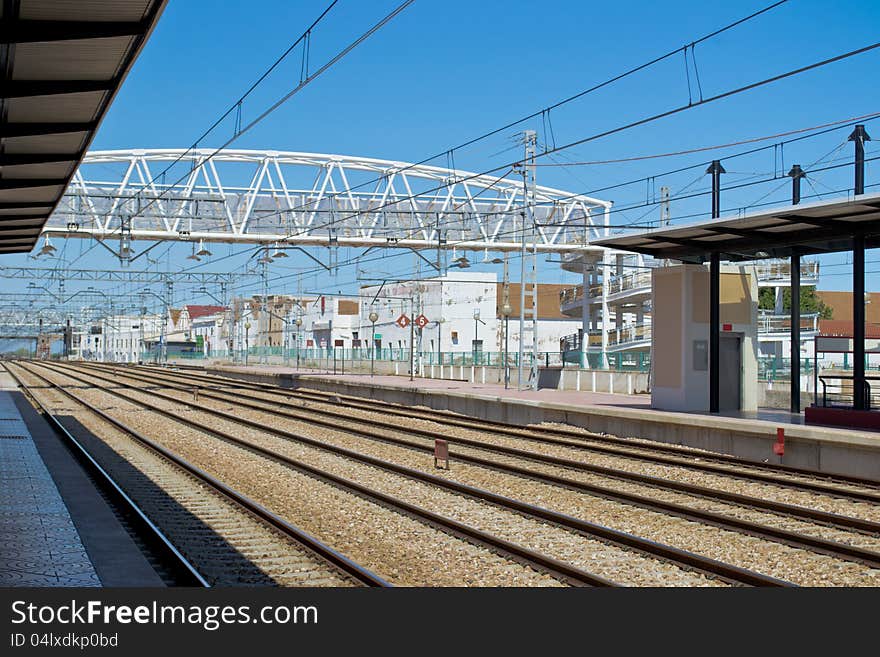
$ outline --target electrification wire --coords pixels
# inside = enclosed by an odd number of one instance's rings
[[[549,115],[549,112],[652,66],[673,56],[685,49],[704,42],[762,15],[786,3],[789,0],[780,0],[700,37],[685,46],[675,48],[666,53],[562,100],[505,125],[468,140],[456,146],[399,169],[396,173],[402,173],[443,156],[454,157],[454,152],[511,128],[521,123],[543,115]],[[384,178],[378,177],[327,195],[331,198],[380,182]],[[489,175],[515,164],[515,162],[477,175]],[[540,154],[545,155],[562,151],[565,147],[557,147]],[[303,205],[282,211],[288,212],[307,207]],[[180,182],[185,176],[176,181]],[[700,105],[704,102],[701,98]]]
[[[673,114],[706,104],[741,93],[836,62],[861,54],[880,47],[880,42],[865,47],[845,53],[747,85],[733,89],[699,101],[658,114],[606,131],[584,138],[542,153],[537,153],[536,158],[545,155],[588,142],[602,137],[669,116]],[[369,210],[372,213],[387,206],[397,204],[405,200],[415,198],[415,194]],[[462,182],[497,171],[504,167],[500,167],[478,174],[474,174],[456,182]],[[423,194],[444,189],[444,187],[438,187],[421,193]],[[349,218],[363,214],[363,212],[350,214]],[[292,233],[286,237],[294,237]]]
[[[553,104],[475,137],[467,140],[455,146],[408,165],[397,172],[401,173],[444,156],[448,157],[455,152],[512,128],[520,124],[543,115],[548,116],[550,112],[637,73],[678,54],[690,46],[702,43],[764,14],[786,3],[789,0],[780,0],[700,37],[685,46],[681,46],[605,80]],[[379,177],[337,192],[333,196],[345,193],[380,182],[383,178]],[[505,167],[500,167],[485,173],[490,174]],[[558,147],[542,154],[560,151]]]
[[[313,268],[287,275],[273,277],[273,283],[277,283],[281,281],[294,279],[298,277],[304,278],[313,275],[320,274],[326,270],[317,268]],[[385,259],[385,255],[381,255],[372,258],[362,259],[355,259],[351,261],[340,263],[340,267],[352,266],[374,261]],[[243,284],[238,287],[239,291],[254,287],[260,284],[257,282]],[[685,215],[681,218],[689,218],[701,216],[705,216],[709,213],[701,212],[690,215]],[[510,260],[515,261],[520,258],[520,253],[510,253]],[[806,195],[801,198],[806,200],[814,197]],[[723,211],[727,212],[738,209],[736,208],[731,208]],[[402,272],[396,272],[397,277],[403,275]],[[404,252],[397,255],[400,256],[406,255]],[[334,287],[340,285],[335,282]]]
[[[191,151],[197,149],[199,143],[203,140],[227,118],[235,111],[240,111],[243,103],[270,74],[303,42],[340,0],[333,0],[310,25],[263,73],[218,119],[197,138],[187,150],[164,169],[150,180],[145,187],[150,187],[158,180],[162,178]],[[127,199],[135,200],[141,192]]]
[[[191,175],[214,157],[252,129],[312,82],[321,76],[360,45],[415,2],[415,0],[405,0],[389,13],[339,52],[313,73],[301,80],[299,84],[245,126],[238,129],[231,138],[215,149],[207,158],[203,158],[198,164],[194,163],[192,169],[172,183],[170,187],[173,187]],[[144,207],[139,207],[131,218],[138,216],[145,210],[153,205],[165,192],[154,198]],[[326,15],[328,8],[322,16]]]
[[[386,256],[378,256],[365,259],[356,257],[337,265],[343,267],[366,262],[373,262],[382,259]],[[722,192],[738,189],[768,182],[775,180],[774,177],[766,180],[754,181],[737,185],[733,185],[722,188]],[[298,276],[307,276],[313,273],[320,273],[324,270],[318,268],[275,278],[273,281],[284,280]],[[687,219],[707,216],[709,212],[704,211],[680,216],[679,219]],[[821,168],[814,171],[819,172],[847,166],[849,163]],[[712,192],[701,192],[688,195],[682,198],[693,198],[706,195]],[[447,248],[451,248],[471,240],[462,240],[458,242],[447,243]],[[242,284],[238,289],[244,289],[260,284],[257,282]],[[743,209],[738,207],[722,210],[727,213]],[[810,195],[804,195],[801,200],[807,200],[816,196]],[[509,231],[500,234],[504,236],[513,234],[517,231]],[[865,160],[867,161],[880,160],[880,156]],[[520,254],[511,254],[512,259],[518,258]],[[835,193],[842,193],[848,190],[835,190]],[[880,186],[878,184],[866,186],[870,188]],[[774,201],[763,205],[771,205],[778,202]],[[404,252],[397,255],[406,255]],[[754,205],[748,207],[758,207]]]
[[[582,138],[550,150],[535,153],[535,158],[542,157],[644,125],[724,99],[743,93],[838,62],[880,48],[880,41],[876,43],[779,74],[684,105],[668,110]],[[406,201],[414,199],[418,196],[444,190],[449,185],[441,185],[423,191],[418,195],[412,194],[389,201],[367,210],[359,210],[346,214],[345,218],[350,219],[367,214],[371,214]],[[460,178],[456,177],[455,182],[459,184],[498,172],[505,169],[522,165],[522,160],[512,162],[477,173],[470,173]],[[306,207],[304,205],[272,213],[266,216],[276,216]],[[278,241],[297,236],[298,233],[289,233]],[[308,231],[313,231],[317,227],[310,227]]]
[[[565,163],[536,163],[536,167],[547,167],[585,166],[613,164],[639,161],[679,156],[715,150],[759,142],[821,129],[872,119],[880,116],[880,111],[860,116],[801,129],[788,131],[760,137],[745,139],[728,143],[677,151],[615,159],[590,161],[576,161]]]
[[[638,71],[646,68],[673,55],[682,49],[678,48],[662,56],[632,69],[592,87],[548,107],[527,117],[514,122],[469,141],[446,152],[449,153],[504,130],[524,121],[546,113],[563,105],[573,101],[601,88],[626,77]],[[306,83],[321,73],[334,63],[340,59],[351,50],[390,20],[409,5],[412,1],[402,4],[366,34],[352,44],[338,55],[315,74],[306,80]],[[700,43],[754,18],[772,9],[785,3],[787,0],[783,0],[772,4],[739,20],[725,26],[692,42],[690,46]],[[250,124],[244,131],[240,132],[234,137],[214,152],[214,156],[244,132],[261,120],[297,92],[302,84],[290,93]],[[563,146],[548,150],[540,155],[545,155],[561,151],[570,146]],[[338,193],[344,193],[360,187],[367,183],[363,184],[353,188],[351,187]],[[484,175],[496,172],[505,167],[500,167],[480,175]],[[700,100],[696,106],[712,101],[713,99]],[[173,187],[187,176],[183,176],[171,186]],[[429,161],[437,157],[437,155],[422,161],[422,163]],[[202,160],[202,164],[210,159],[213,155]],[[716,99],[732,94],[730,93],[714,98]],[[439,191],[443,187],[428,191]],[[398,199],[393,203],[397,203],[405,199]],[[577,144],[583,143],[587,140],[580,140]],[[138,213],[142,212],[147,208],[141,208]],[[418,166],[418,162],[408,167]],[[148,207],[158,199],[154,199],[147,207]],[[375,208],[370,211],[374,211],[380,208]],[[412,198],[415,196],[411,196],[407,198]],[[381,207],[387,207],[388,204]],[[329,11],[329,8],[324,12]],[[779,79],[784,76],[779,76]],[[753,88],[753,85],[748,88]],[[232,108],[227,113],[231,112]],[[809,70],[807,68],[802,70]],[[464,181],[458,182],[465,182],[468,178]]]

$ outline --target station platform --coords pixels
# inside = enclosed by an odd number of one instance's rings
[[[2,372],[0,376],[0,587],[163,586],[163,581],[148,562],[85,472],[43,419],[25,399],[8,373]]]
[[[673,412],[652,409],[648,394],[633,395],[553,390],[522,391],[494,384],[419,378],[410,381],[408,376],[374,376],[359,374],[336,375],[280,366],[245,366],[214,365],[207,368],[211,372],[294,388],[300,387],[456,412],[468,416],[520,425],[554,422],[568,424],[611,435],[654,440],[728,454],[755,461],[777,463],[880,481],[880,433],[861,430],[804,425],[803,414],[792,414],[774,408],[751,413],[709,414]],[[780,457],[772,449],[780,426],[785,431],[785,453]]]

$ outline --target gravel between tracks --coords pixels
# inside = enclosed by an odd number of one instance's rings
[[[455,472],[447,475],[457,480],[625,531],[804,585],[822,586],[837,585],[878,585],[880,572],[861,565],[661,514],[475,466],[456,464]],[[318,439],[431,472],[431,458],[402,448],[367,441],[278,416],[271,416],[273,426],[302,432]],[[238,408],[203,397],[199,403],[233,412],[242,417],[264,421],[269,420],[264,413]],[[235,424],[190,410],[191,414],[202,418],[213,426],[233,428]],[[291,448],[289,442],[270,438],[266,445],[285,453]],[[238,434],[249,439],[260,439],[260,432],[239,426]],[[297,447],[298,454],[313,452],[312,448]],[[339,457],[327,455],[319,457],[349,462]],[[818,534],[827,529],[830,533],[838,530],[814,527]],[[171,402],[163,401],[170,408],[176,407]],[[182,399],[187,394],[178,392]]]
[[[435,432],[437,436],[453,441],[457,437],[483,441],[488,444],[523,449],[540,454],[560,457],[595,465],[687,483],[820,510],[880,522],[880,505],[857,501],[814,492],[795,490],[786,486],[750,481],[733,476],[729,476],[698,471],[681,466],[655,464],[622,456],[615,456],[586,451],[580,448],[548,444],[524,437],[505,436],[474,430],[448,426],[421,419],[405,419],[407,426]],[[352,421],[358,418],[390,420],[395,418],[377,412],[346,408],[345,413]],[[304,408],[340,410],[330,404],[307,401]],[[852,487],[852,490],[868,491],[863,487]],[[869,492],[878,493],[876,488]]]
[[[572,531],[533,519],[396,475],[312,448],[285,441],[191,409],[185,415],[253,442],[394,496],[500,536],[623,584],[645,586],[718,586],[724,583],[655,558],[584,537]],[[216,439],[205,437],[203,433],[116,399],[108,400],[107,393],[93,390],[84,394],[95,395],[95,403],[116,407],[114,413],[125,410],[127,422],[136,428],[141,424],[162,427],[162,442],[175,450],[207,449],[206,456],[196,461],[206,467],[211,460],[220,463],[227,458],[240,469],[247,458],[263,463],[257,469],[277,469],[293,474],[291,470],[274,464],[243,449],[232,447]],[[150,396],[148,392],[124,391],[163,408],[181,410],[177,404]],[[359,562],[381,574],[385,572],[359,557]],[[240,452],[238,457],[226,457],[233,450]],[[376,525],[385,524],[374,519]]]
[[[309,586],[340,587],[356,585],[354,581],[310,552],[260,521],[200,481],[54,390],[31,391],[59,415],[70,432],[74,433],[139,503],[144,511],[171,539],[213,586]],[[69,422],[72,414],[80,423]]]
[[[76,393],[200,467],[351,558],[397,585],[430,586],[563,586],[559,580],[485,549],[449,535],[406,516],[320,481],[193,430],[100,391],[86,389]],[[64,383],[64,374],[40,372],[56,383]],[[82,407],[75,411],[68,402],[69,410],[80,416],[85,416]]]

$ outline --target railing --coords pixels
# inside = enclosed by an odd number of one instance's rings
[[[560,292],[560,304],[563,305],[583,299],[583,285],[579,285],[572,288],[565,289]]]
[[[401,363],[407,367],[410,360],[409,349],[377,349],[373,355],[369,348],[335,348],[285,349],[281,347],[252,347],[247,350],[236,350],[232,355],[226,350],[215,350],[210,357],[255,365],[259,364],[261,358],[271,358],[274,364],[298,365],[334,369],[345,371],[352,363],[389,362]],[[647,372],[650,366],[650,355],[644,351],[620,354],[606,354],[604,361],[599,353],[545,351],[539,353],[537,359],[539,367],[589,368]],[[503,352],[478,351],[474,352],[424,352],[420,354],[421,366],[480,367],[504,367],[505,360]],[[201,360],[207,358],[203,353],[168,353],[169,360]],[[507,367],[515,368],[519,367],[519,353],[511,350],[506,357]],[[141,352],[141,360],[145,362],[158,362],[158,350]],[[533,355],[524,353],[524,367],[531,367]]]
[[[602,343],[602,333],[603,333],[601,329],[590,329],[587,333],[588,340],[587,341],[588,346],[592,347],[596,346],[601,347]]]
[[[791,315],[778,315],[763,311],[759,311],[758,324],[758,333],[788,333],[791,329]],[[811,313],[800,315],[800,325],[801,331],[814,332],[818,332],[818,325],[819,317],[818,313]]]
[[[652,336],[652,327],[649,322],[648,324],[633,325],[621,327],[620,329],[614,329],[608,330],[608,346],[614,346],[650,340]]]
[[[791,266],[789,261],[772,261],[770,262],[762,262],[755,265],[759,281],[782,280],[789,280],[791,273]],[[819,262],[816,260],[802,260],[800,265],[801,279],[816,279],[819,275]]]
[[[604,355],[596,353],[590,353],[586,354],[586,365],[588,369],[624,371],[649,372],[651,361],[649,352],[641,351],[632,351],[630,352],[608,353]]]
[[[850,408],[854,406],[855,377],[851,375],[837,374],[825,374],[818,376],[818,380],[821,384],[821,393],[815,403],[825,407],[839,407]],[[868,410],[877,406],[880,401],[880,395],[873,393],[870,381],[880,381],[880,376],[866,376],[862,382]]]
[[[609,281],[608,290],[609,295],[632,289],[649,288],[651,284],[651,271],[637,271],[615,276]],[[790,279],[791,266],[788,261],[759,263],[755,265],[759,281],[764,282],[777,280],[781,281]],[[563,290],[560,294],[560,301],[561,305],[572,303],[582,300],[584,292],[583,284]],[[817,279],[819,275],[819,262],[815,260],[801,261],[801,279]],[[596,284],[589,287],[589,297],[594,298],[602,296],[602,284]]]
[[[627,273],[620,276],[615,276],[609,281],[608,290],[609,295],[632,289],[645,288],[650,288],[651,284],[651,272],[642,271]]]
[[[759,356],[758,361],[758,376],[759,380],[770,381],[789,381],[791,376],[791,360],[787,358],[783,358],[774,356]],[[800,371],[801,375],[812,375],[814,366],[811,358],[802,358],[800,364]]]

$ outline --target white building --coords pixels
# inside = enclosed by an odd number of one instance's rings
[[[158,334],[161,330],[162,319],[160,315],[117,315],[105,318],[85,328],[79,335],[79,356],[84,360],[107,362],[136,362],[140,359],[145,338]]]
[[[403,314],[413,319],[423,315],[428,321],[423,330],[412,330],[417,351],[423,354],[488,352],[498,354],[504,351],[504,321],[501,313],[503,286],[495,273],[473,272],[449,272],[445,276],[419,281],[408,281],[382,286],[361,287],[360,334],[368,339],[372,332],[378,348],[399,350],[408,348],[411,331],[409,326],[402,327],[396,322]],[[581,325],[581,321],[561,315],[558,299],[562,286],[540,284],[538,288],[538,352],[559,354],[561,338],[577,332]],[[512,309],[509,321],[508,350],[512,354],[519,350],[519,284],[511,284],[508,298]],[[371,312],[376,314],[375,331],[370,320]]]
[[[318,349],[331,347],[348,349],[358,347],[366,336],[362,335],[359,317],[359,311],[361,300],[356,297],[341,297],[321,296],[314,299],[304,299],[290,309],[288,320],[290,334],[288,343],[291,348],[298,344],[301,349]]]
[[[564,270],[584,275],[582,284],[564,289],[560,295],[561,313],[581,320],[584,338],[582,346],[592,367],[631,365],[645,365],[649,362],[652,339],[651,270],[666,263],[641,255],[606,250],[596,255],[564,257],[562,266]],[[758,318],[759,357],[788,357],[790,316],[782,310],[782,290],[790,285],[790,264],[786,261],[763,261],[748,265],[755,273],[759,288],[773,288],[777,301],[775,310],[760,312]],[[814,315],[801,315],[801,347],[804,354],[811,353],[813,339],[818,333],[818,317]],[[800,277],[802,286],[817,285],[819,273],[818,261],[802,259]]]
[[[226,331],[227,323],[227,308],[223,306],[205,305],[185,305],[184,310],[186,317],[185,321],[187,328],[184,332],[189,334],[189,339],[194,340],[200,346],[202,354],[207,357],[224,356],[228,353],[228,336]]]

